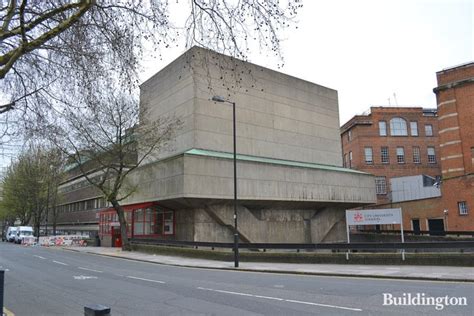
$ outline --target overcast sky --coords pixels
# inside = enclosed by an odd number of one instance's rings
[[[311,0],[304,0],[304,6],[298,16],[298,29],[293,29],[285,34],[285,39],[282,45],[285,62],[285,66],[278,71],[338,90],[341,125],[355,115],[367,110],[371,106],[390,105],[409,106],[436,107],[435,94],[431,91],[436,85],[436,72],[446,68],[474,60],[473,55],[474,49],[473,32],[474,0]],[[145,69],[141,76],[142,80],[147,79],[185,51],[183,47],[165,51],[162,60],[145,60]],[[250,61],[269,68],[277,70],[277,62],[255,50],[249,57]]]
[[[449,67],[468,62],[473,61],[474,43],[474,0],[303,0],[304,6],[298,16],[298,29],[293,28],[286,33],[282,44],[285,66],[281,69],[277,70],[277,61],[256,50],[249,56],[251,62],[337,90],[339,96],[340,124],[342,125],[354,115],[359,114],[373,106],[388,105],[436,107],[435,94],[431,91],[436,85],[436,72]],[[146,80],[184,52],[185,48],[184,45],[178,48],[162,50],[163,57],[160,61],[145,55],[141,77],[142,81]],[[3,146],[0,150],[0,167],[8,164],[13,149]],[[179,15],[181,10],[172,10],[175,3],[170,1],[172,13]],[[177,5],[184,5],[184,1]]]

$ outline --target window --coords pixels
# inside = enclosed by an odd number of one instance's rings
[[[397,161],[400,165],[401,164],[405,163],[405,159],[404,148],[402,147],[397,147],[396,150]]]
[[[366,164],[373,164],[373,152],[371,147],[366,147],[364,148],[365,156],[365,160]]]
[[[163,228],[165,236],[166,235],[170,235],[174,234],[174,216],[173,212],[165,212],[164,215],[164,224]]]
[[[154,221],[153,220],[153,211],[151,208],[147,208],[145,211],[144,228],[144,235],[148,235],[152,234],[153,230]]]
[[[471,164],[474,165],[474,147],[471,147]]]
[[[433,147],[428,147],[427,149],[428,159],[428,163],[436,163],[436,161],[435,148]]]
[[[459,215],[468,215],[468,207],[466,201],[460,201],[462,202],[458,202],[458,205]]]
[[[385,164],[388,164],[389,162],[389,152],[388,147],[381,147],[381,162]]]
[[[411,120],[410,125],[411,136],[418,136],[418,128],[417,123],[416,121],[412,121]]]
[[[425,125],[425,136],[433,136],[433,129],[432,125],[428,124],[429,125]]]
[[[344,159],[343,164],[344,162],[344,167],[347,168],[348,166],[348,155],[346,154],[344,154]]]
[[[349,143],[352,139],[352,132],[350,129],[347,134],[348,140]]]
[[[390,120],[390,132],[392,136],[408,136],[406,120],[397,117]]]
[[[413,147],[413,163],[419,164],[420,162],[421,164],[421,160],[420,147]]]
[[[143,209],[138,209],[134,211],[134,234],[135,235],[143,235],[143,224],[144,214]]]
[[[352,151],[350,151],[349,154],[349,168],[352,168]]]
[[[385,121],[379,121],[379,135],[382,136],[387,136],[387,126]]]
[[[386,186],[386,178],[384,177],[375,177],[376,193],[378,195],[386,194],[387,189]]]

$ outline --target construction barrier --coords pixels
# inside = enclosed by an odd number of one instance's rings
[[[80,235],[61,235],[57,236],[44,236],[39,238],[39,245],[42,246],[76,246],[80,247],[82,246],[86,246],[86,244],[85,237]]]

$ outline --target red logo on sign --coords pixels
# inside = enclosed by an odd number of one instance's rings
[[[363,221],[363,214],[362,214],[359,212],[358,212],[354,214],[354,220],[355,222],[359,222]]]

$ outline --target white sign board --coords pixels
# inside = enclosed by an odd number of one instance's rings
[[[402,219],[401,212],[401,208],[395,208],[391,209],[387,209],[365,210],[346,210],[346,219],[347,225],[369,225],[392,224],[401,224]]]
[[[384,209],[362,210],[346,210],[346,220],[347,240],[350,244],[350,237],[349,226],[354,225],[370,225],[393,224],[401,224],[401,240],[403,244],[404,242],[403,225],[401,208],[394,208],[390,209]],[[405,253],[402,249],[402,260],[405,260]],[[346,259],[349,260],[349,250],[346,254]]]

